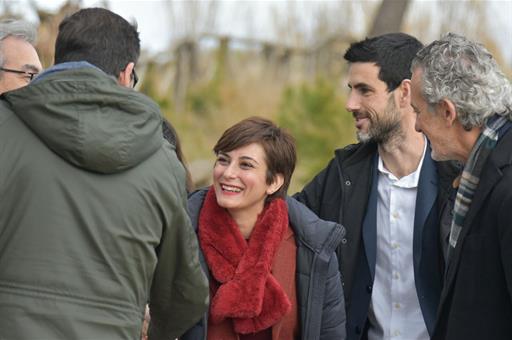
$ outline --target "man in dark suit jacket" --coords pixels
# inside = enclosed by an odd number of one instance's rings
[[[439,160],[455,159],[464,163],[464,169],[457,192],[451,223],[446,276],[441,298],[438,317],[433,339],[512,339],[512,131],[512,86],[500,70],[492,56],[483,46],[458,35],[450,33],[420,51],[412,63],[412,103],[417,115],[416,128],[428,136],[432,144],[432,158]]]
[[[413,58],[422,45],[418,40],[405,34],[397,33],[384,35],[352,44],[345,54],[345,59],[349,62],[348,81],[350,92],[346,106],[354,116],[359,144],[348,146],[335,152],[335,157],[296,197],[322,218],[342,223],[347,228],[347,235],[337,250],[344,285],[347,313],[347,334],[349,339],[378,339],[396,336],[405,339],[425,339],[432,334],[442,283],[443,261],[440,244],[439,217],[455,173],[445,164],[438,164],[431,159],[429,145],[424,135],[414,130],[415,115],[410,104],[410,66]]]

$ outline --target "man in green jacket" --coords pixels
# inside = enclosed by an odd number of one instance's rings
[[[163,141],[159,108],[153,101],[132,89],[136,78],[134,68],[140,52],[140,42],[136,29],[121,17],[105,9],[93,8],[81,10],[60,23],[55,52],[55,66],[44,72],[26,87],[3,95],[0,105],[0,339],[135,339],[140,336],[145,305],[149,301],[151,313],[150,339],[173,339],[201,318],[208,305],[207,280],[199,265],[197,241],[186,212],[185,173],[171,145]]]

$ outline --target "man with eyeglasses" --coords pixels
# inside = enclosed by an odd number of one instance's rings
[[[43,69],[37,53],[33,45],[36,39],[36,31],[34,27],[28,23],[20,20],[13,20],[9,19],[0,21],[0,94],[9,91],[17,89],[26,85]]]
[[[108,9],[88,8],[79,11],[61,21],[55,47],[55,65],[38,75],[29,86],[5,93],[0,100],[0,339],[140,339],[146,304],[149,300],[151,322],[148,339],[174,339],[201,319],[208,306],[208,282],[200,266],[197,239],[187,214],[185,172],[171,144],[163,141],[162,118],[158,105],[150,98],[132,89],[137,79],[134,69],[140,55],[140,40],[136,27]]]

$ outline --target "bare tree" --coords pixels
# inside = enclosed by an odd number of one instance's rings
[[[490,2],[484,2],[479,0],[457,1],[442,1],[438,0],[429,2],[419,1],[415,1],[410,8],[410,14],[406,23],[404,31],[408,32],[422,41],[426,43],[438,38],[443,34],[449,32],[455,32],[466,36],[482,43],[490,50],[501,65],[506,65],[503,53],[508,45],[499,44],[496,34],[491,28],[491,24],[490,17],[494,20],[495,16],[496,7],[492,7]],[[501,7],[506,11],[508,7]]]
[[[214,32],[217,18],[218,3],[212,0],[208,1],[191,0],[180,2],[172,1],[167,3],[169,18],[168,26],[171,31],[171,46],[175,46],[176,64],[176,68],[174,90],[174,100],[177,112],[183,111],[186,94],[191,82],[196,78],[198,71],[198,49],[197,42],[200,35],[205,32]]]
[[[410,0],[382,0],[380,7],[375,18],[371,29],[369,35],[371,37],[382,34],[400,31],[405,14],[410,3]]]
[[[184,40],[197,39],[199,35],[205,32],[216,32],[216,23],[219,6],[218,2],[211,0],[206,1],[192,0],[188,1],[172,1],[166,2],[167,13],[169,14],[168,27],[170,31],[171,45],[175,45]]]

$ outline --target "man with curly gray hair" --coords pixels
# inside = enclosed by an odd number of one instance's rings
[[[36,30],[34,26],[24,21],[8,19],[0,21],[0,94],[9,91],[25,86],[43,69],[37,53],[33,45],[36,39]]]
[[[492,56],[483,46],[456,34],[450,33],[419,51],[412,64],[412,105],[417,115],[416,129],[426,134],[432,145],[432,157],[438,160],[456,159],[464,164],[464,170],[456,184],[457,190],[451,222],[448,249],[448,263],[435,331],[432,339],[512,339],[512,240],[512,131],[512,87]]]

